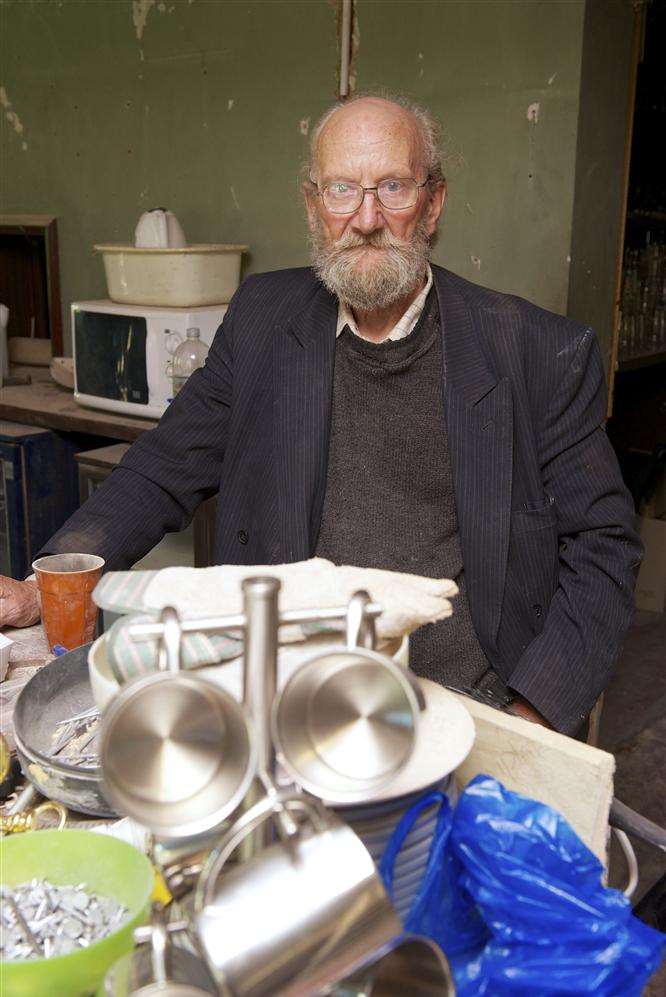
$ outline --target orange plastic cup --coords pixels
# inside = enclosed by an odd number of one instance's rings
[[[92,598],[92,593],[102,574],[104,559],[95,555],[74,553],[47,556],[37,559],[32,565],[40,592],[42,621],[49,647],[59,645],[71,650],[89,642],[95,637],[97,610]]]

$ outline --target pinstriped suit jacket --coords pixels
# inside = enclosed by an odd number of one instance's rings
[[[561,731],[575,731],[607,683],[632,614],[633,586],[640,555],[633,507],[604,431],[605,389],[599,353],[593,331],[517,298],[480,287],[433,265],[443,336],[443,394],[471,616],[485,653],[501,677],[536,706]],[[337,303],[307,268],[252,276],[242,284],[213,343],[206,366],[192,376],[155,429],[139,438],[107,481],[44,548],[44,552],[91,551],[103,556],[111,568],[129,567],[166,533],[186,526],[200,501],[220,489],[215,553],[217,563],[277,563],[308,558],[315,548],[325,493]]]

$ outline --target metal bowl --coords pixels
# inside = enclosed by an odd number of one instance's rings
[[[202,833],[218,825],[240,804],[254,777],[257,765],[256,748],[249,719],[242,706],[226,692],[208,680],[190,674],[160,672],[134,680],[126,685],[109,706],[104,717],[100,746],[105,791],[119,811],[133,817],[156,834],[171,838],[179,838]]]
[[[13,718],[16,747],[23,772],[39,791],[48,798],[62,803],[71,809],[89,815],[103,817],[116,815],[103,794],[101,771],[98,765],[78,766],[50,756],[57,723],[94,705],[88,674],[87,657],[90,645],[85,645],[55,659],[43,667],[26,683],[16,702]]]
[[[279,760],[292,779],[313,795],[334,803],[366,800],[369,794],[388,783],[407,763],[413,752],[420,712],[417,696],[409,679],[390,658],[366,649],[341,650],[311,657],[292,676],[274,702],[272,721],[273,736]]]

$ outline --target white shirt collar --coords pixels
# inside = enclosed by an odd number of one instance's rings
[[[407,309],[388,335],[387,340],[394,341],[404,339],[412,332],[420,317],[424,307],[427,296],[433,284],[433,278],[431,268],[428,263],[426,285]],[[353,334],[362,339],[364,338],[359,331],[351,310],[343,303],[339,301],[336,334],[336,338],[341,334],[345,326],[349,326]]]

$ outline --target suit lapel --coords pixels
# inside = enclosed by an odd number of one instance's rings
[[[487,653],[493,649],[499,627],[509,542],[512,474],[513,418],[511,389],[508,379],[500,379],[490,371],[479,345],[480,330],[475,326],[467,304],[445,273],[433,267],[439,301],[443,339],[444,396],[449,445],[468,598],[475,629]]]
[[[323,507],[327,471],[337,311],[337,301],[321,286],[303,310],[275,330],[274,347],[274,423],[277,481],[282,556],[285,561],[295,561],[310,557],[316,539],[315,535]]]

